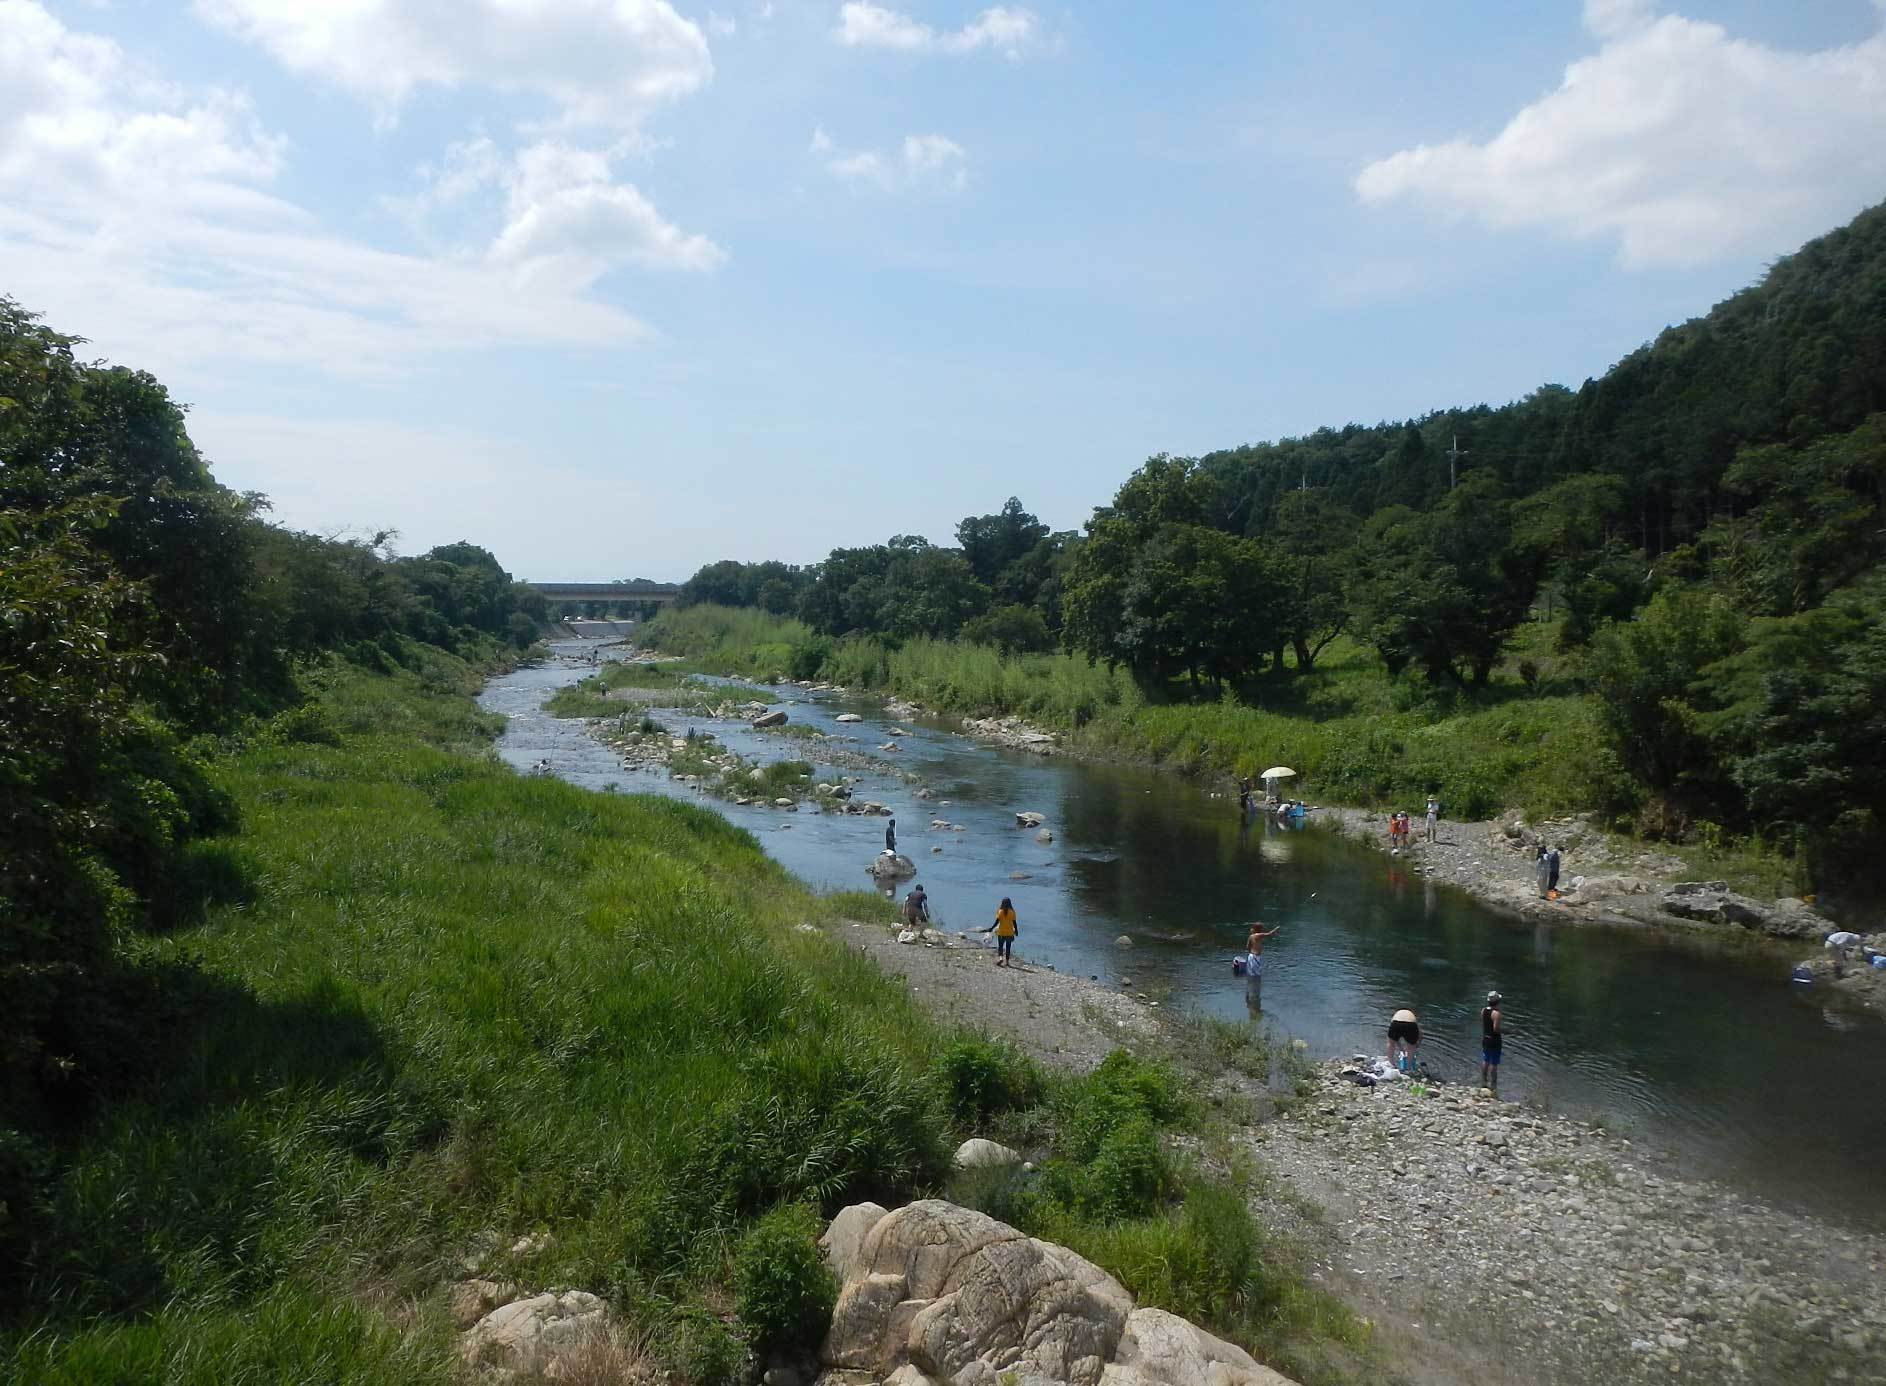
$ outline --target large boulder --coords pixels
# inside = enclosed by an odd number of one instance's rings
[[[1289,1386],[1242,1351],[1161,1310],[1136,1309],[1126,1289],[1104,1271],[1066,1248],[1032,1238],[984,1214],[939,1200],[924,1200],[887,1214],[872,1204],[842,1211],[824,1238],[828,1262],[843,1278],[831,1329],[820,1352],[826,1386],[879,1383],[907,1386],[996,1386],[1003,1381],[1042,1386]]]
[[[954,1154],[952,1162],[955,1168],[964,1169],[992,1166],[996,1167],[1019,1165],[1024,1160],[1020,1153],[998,1142],[982,1138],[971,1138],[961,1143]]]
[[[752,719],[751,726],[757,729],[769,728],[784,725],[788,722],[788,713],[782,709],[772,709]]]
[[[593,1294],[575,1290],[541,1294],[509,1303],[488,1313],[459,1338],[460,1355],[468,1365],[492,1367],[511,1372],[532,1373],[544,1371],[556,1356],[592,1341],[609,1330],[609,1313],[603,1301]]]
[[[916,868],[909,858],[901,854],[895,854],[887,851],[879,854],[866,869],[880,886],[915,876]]]

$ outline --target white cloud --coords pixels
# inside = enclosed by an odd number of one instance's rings
[[[721,15],[711,10],[706,21],[708,30],[713,36],[722,38],[734,36],[738,30],[738,24],[735,18]]]
[[[710,270],[725,260],[725,253],[705,236],[685,233],[663,218],[637,187],[612,182],[608,155],[544,142],[521,151],[509,181],[507,222],[489,250],[493,263],[515,269],[523,280],[583,287],[621,262],[662,269]]]
[[[1357,192],[1370,205],[1407,200],[1449,215],[1473,217],[1496,229],[1539,227],[1577,238],[1616,238],[1625,265],[1693,264],[1736,253],[1779,250],[1868,206],[1886,185],[1886,31],[1851,45],[1801,54],[1733,38],[1720,26],[1655,12],[1647,0],[1586,0],[1585,23],[1600,45],[1596,53],[1569,66],[1559,87],[1515,114],[1500,133],[1484,143],[1461,139],[1407,149],[1365,167],[1356,179]]]
[[[821,159],[830,174],[853,184],[870,184],[888,192],[931,191],[958,191],[967,185],[967,152],[960,144],[940,134],[908,134],[899,146],[890,151],[842,151],[820,126],[811,136],[809,152]]]
[[[850,0],[842,5],[833,37],[845,46],[872,47],[911,52],[932,51],[961,54],[988,49],[1015,61],[1043,44],[1044,38],[1039,18],[1026,8],[999,6],[986,9],[959,30],[942,32],[908,15],[862,0]]]
[[[0,0],[0,252],[9,290],[61,328],[93,336],[105,352],[164,374],[193,377],[226,363],[304,367],[348,375],[395,376],[438,354],[494,345],[617,344],[645,337],[648,330],[621,310],[585,300],[579,292],[601,270],[619,262],[702,268],[720,253],[706,241],[675,231],[632,188],[608,182],[605,165],[543,156],[506,165],[486,140],[455,149],[433,190],[437,197],[463,199],[504,170],[508,255],[465,259],[387,252],[335,234],[270,189],[284,158],[285,142],[262,129],[239,93],[185,89],[157,80],[108,40],[69,30],[35,0]]]
[[[218,0],[194,0],[202,17],[261,47],[292,71],[322,78],[370,102],[388,119],[420,88],[477,86],[535,94],[553,103],[556,125],[631,128],[651,109],[696,91],[712,77],[709,48],[700,28],[663,0],[566,0],[550,6],[514,0]]]
[[[611,171],[616,151],[581,148],[557,141],[538,141],[508,159],[488,137],[480,136],[449,146],[440,166],[420,169],[421,189],[411,196],[389,200],[388,206],[426,240],[433,241],[432,221],[437,215],[451,213],[487,193],[502,192],[502,216],[488,242],[448,244],[451,255],[462,260],[481,259],[508,274],[515,282],[581,289],[621,264],[664,270],[710,271],[725,260],[725,252],[704,235],[685,233],[664,218],[634,184],[615,182]]]

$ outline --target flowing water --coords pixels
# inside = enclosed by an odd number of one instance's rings
[[[856,737],[860,751],[894,738],[896,773],[864,774],[856,793],[894,808],[900,849],[916,863],[940,928],[983,927],[1004,895],[1012,898],[1022,928],[1016,951],[1030,962],[1230,1018],[1260,1015],[1229,963],[1252,919],[1284,927],[1266,947],[1260,1019],[1323,1056],[1381,1052],[1389,1013],[1405,1005],[1420,1014],[1423,1061],[1449,1082],[1478,1078],[1479,1009],[1489,988],[1503,992],[1506,1033],[1501,1096],[1604,1119],[1633,1138],[1676,1151],[1684,1171],[1717,1176],[1769,1198],[1869,1222],[1886,1222],[1886,1200],[1860,1198],[1886,1145],[1886,1022],[1788,981],[1788,953],[1687,935],[1538,925],[1512,920],[1327,830],[1240,822],[1235,802],[1168,773],[1006,752],[951,734],[946,723],[890,719],[880,704],[778,689],[793,723]],[[752,831],[776,858],[813,888],[869,889],[865,866],[882,847],[885,819],[722,804],[650,771],[630,771],[581,727],[538,710],[550,692],[589,671],[566,658],[492,681],[480,702],[511,719],[499,753],[519,769],[546,759],[556,775],[580,786],[693,798]],[[817,757],[817,745],[694,718],[732,750],[769,760]],[[1042,812],[1055,841],[1015,828],[1015,813]],[[862,714],[859,725],[834,722],[845,711]],[[656,713],[677,730],[690,719]]]

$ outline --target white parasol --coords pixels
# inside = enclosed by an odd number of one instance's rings
[[[1296,776],[1297,772],[1287,767],[1278,766],[1264,771],[1260,777],[1265,780],[1269,780]]]

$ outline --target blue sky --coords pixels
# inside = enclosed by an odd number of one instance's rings
[[[155,371],[192,408],[192,431],[227,485],[269,493],[281,522],[326,533],[398,529],[403,552],[468,537],[532,578],[680,577],[719,556],[815,561],[831,547],[916,532],[946,542],[957,519],[1018,495],[1055,528],[1077,528],[1141,460],[1522,395],[1546,380],[1576,385],[1672,321],[1703,311],[1804,240],[1886,195],[1886,0],[1587,0],[1556,3],[1264,0],[1182,6],[627,0],[0,0],[0,288],[108,357]]]

